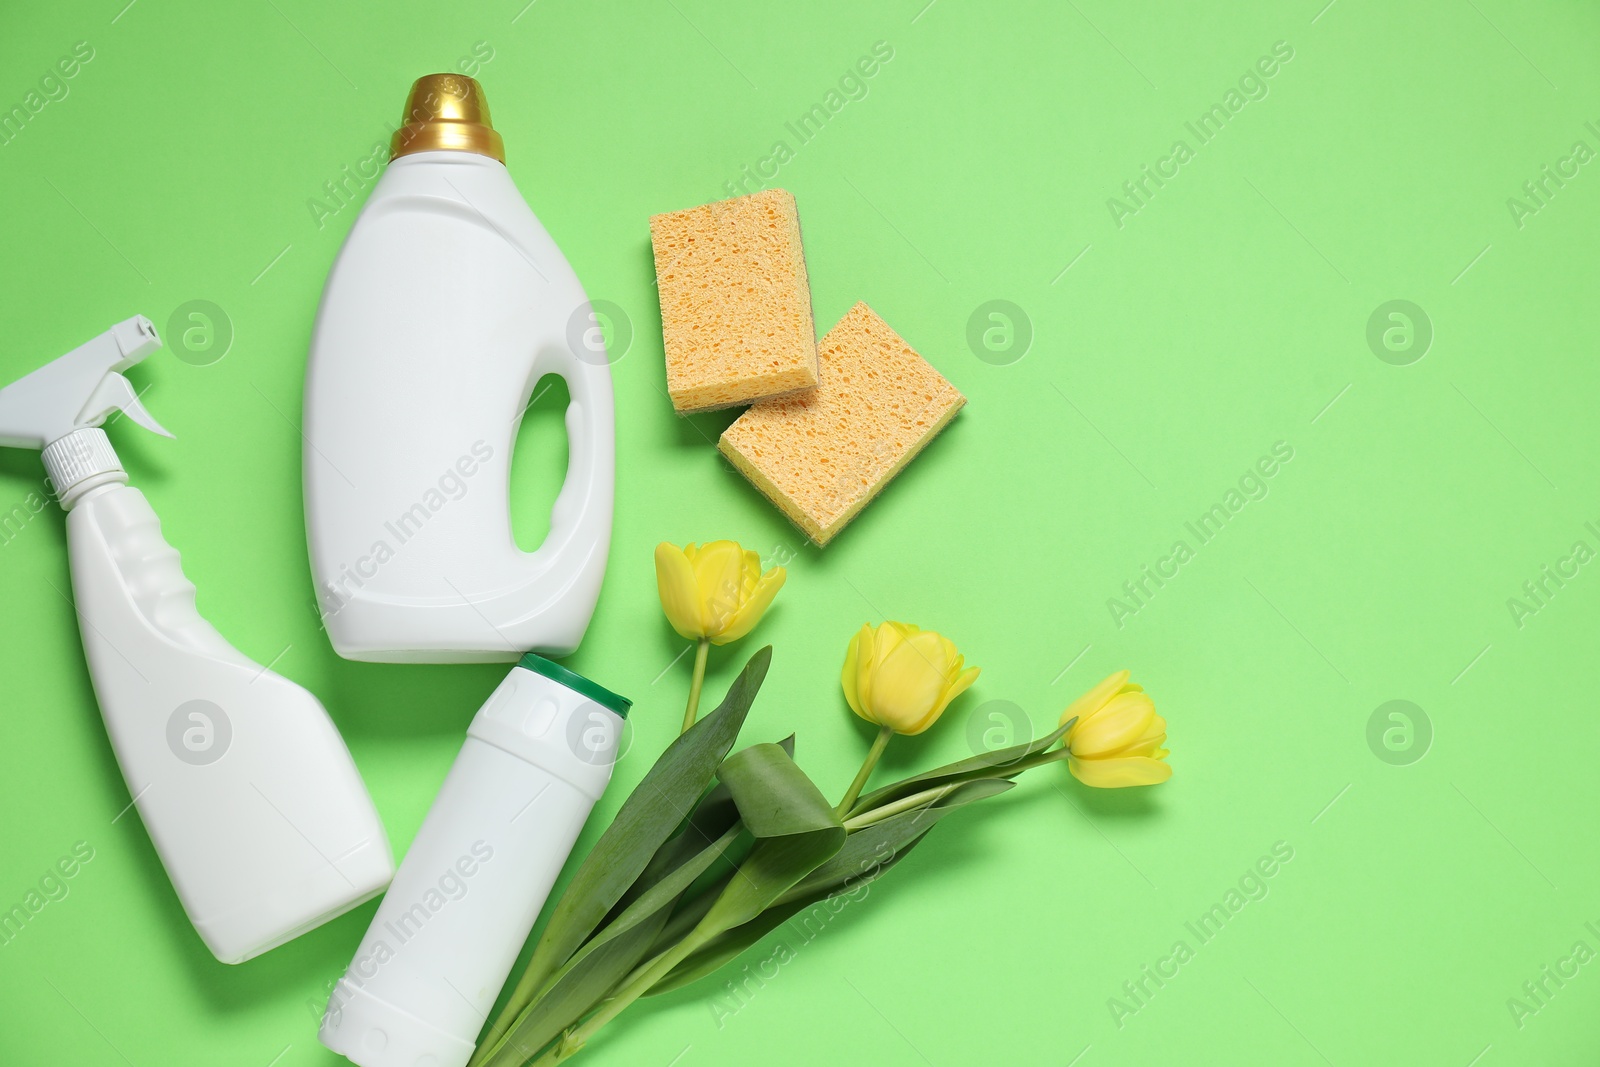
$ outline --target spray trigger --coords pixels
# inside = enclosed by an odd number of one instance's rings
[[[173,436],[145,409],[123,371],[136,364],[162,346],[152,322],[141,315],[126,320],[0,390],[0,446],[42,449],[78,430],[99,427],[112,412],[121,411],[139,426],[167,437]]]
[[[171,438],[175,436],[163,427],[143,406],[128,379],[119,372],[107,372],[94,390],[77,419],[77,424],[83,426],[97,425],[114,410],[119,410],[135,423],[153,432]]]

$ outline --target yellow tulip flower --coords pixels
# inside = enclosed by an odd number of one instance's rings
[[[1166,720],[1156,712],[1151,698],[1137,684],[1129,683],[1126,669],[1108,677],[1080,697],[1064,711],[1060,721],[1078,720],[1064,737],[1070,772],[1086,785],[1099,788],[1114,788],[1159,784],[1171,777],[1171,766],[1164,761],[1169,751],[1162,746],[1166,737]]]
[[[786,571],[781,565],[762,574],[759,556],[732,541],[722,540],[699,544],[691,543],[680,548],[664,541],[655,548],[655,560],[660,600],[668,620],[677,633],[698,643],[683,725],[685,732],[695,723],[710,644],[724,645],[743,637],[756,625],[785,581]]]
[[[681,549],[665,541],[656,547],[655,557],[659,594],[665,614],[676,632],[686,638],[722,645],[743,637],[756,625],[785,581],[786,570],[779,566],[762,574],[759,555],[732,541],[721,540],[700,544],[690,543]]]
[[[848,703],[857,715],[896,733],[914,735],[923,732],[939,718],[947,706],[979,676],[980,667],[963,668],[964,660],[948,637],[912,625],[890,621],[876,627],[865,625],[850,641],[840,680]]]

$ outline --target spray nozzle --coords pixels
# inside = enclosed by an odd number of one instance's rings
[[[122,411],[128,418],[152,432],[173,437],[142,405],[129,380],[121,373],[162,346],[152,321],[140,315],[123,321],[75,349],[0,390],[0,446],[42,449],[78,430],[100,426],[113,411]]]

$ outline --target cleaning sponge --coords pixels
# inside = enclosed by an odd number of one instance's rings
[[[661,309],[669,395],[679,415],[750,403],[812,389],[818,384],[818,362],[809,290],[794,196],[785,190],[774,189],[651,218],[650,225]]]
[[[719,451],[818,545],[826,544],[952,419],[966,399],[864,303],[857,303],[819,342],[820,386],[808,394],[752,406],[721,435]]]

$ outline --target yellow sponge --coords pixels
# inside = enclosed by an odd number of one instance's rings
[[[760,401],[815,388],[818,381],[817,353],[809,290],[794,196],[785,190],[775,189],[650,218],[650,226],[661,309],[669,396],[679,415]]]
[[[966,399],[864,303],[857,303],[819,342],[820,386],[806,395],[760,404],[749,409],[722,433],[719,451],[818,545],[826,544],[952,419]]]

